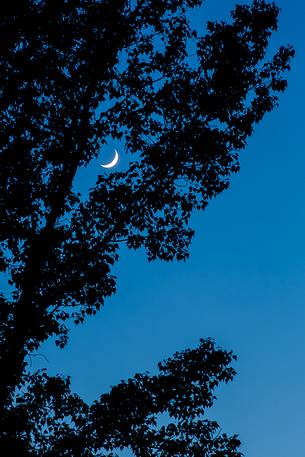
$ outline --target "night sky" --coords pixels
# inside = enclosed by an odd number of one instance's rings
[[[241,173],[233,177],[230,189],[212,201],[206,211],[193,216],[191,225],[196,230],[189,261],[180,263],[148,263],[143,252],[122,250],[121,258],[114,271],[118,278],[117,294],[110,299],[98,315],[72,330],[70,342],[62,352],[50,342],[37,351],[48,359],[34,357],[35,366],[46,366],[51,373],[71,374],[72,388],[87,401],[92,401],[119,381],[142,371],[155,372],[157,362],[180,350],[198,345],[200,337],[213,337],[222,348],[234,350],[238,357],[236,367],[238,374],[233,383],[218,390],[219,399],[209,413],[209,417],[216,419],[226,433],[238,433],[243,444],[242,450],[247,457],[305,457],[305,238],[305,122],[304,117],[305,95],[305,4],[300,0],[282,0],[277,2],[282,8],[279,31],[271,40],[271,51],[280,45],[290,43],[296,47],[296,56],[288,78],[289,87],[280,100],[280,107],[265,118],[255,131],[241,157]],[[206,4],[193,18],[197,25],[208,19],[225,19],[236,2],[231,0],[206,0]],[[109,144],[108,149],[82,173],[78,177],[75,187],[83,191],[94,184],[97,174],[105,173],[98,164],[111,157],[120,144]]]

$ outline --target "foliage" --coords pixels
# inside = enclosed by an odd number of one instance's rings
[[[149,260],[186,259],[193,232],[188,223],[193,210],[204,209],[211,198],[228,188],[230,175],[239,170],[238,154],[245,146],[255,124],[278,104],[277,94],[286,88],[285,72],[289,67],[293,51],[290,46],[281,47],[270,61],[264,61],[270,35],[277,29],[278,8],[272,3],[256,0],[250,6],[237,6],[232,13],[232,23],[208,22],[204,37],[190,27],[189,10],[202,4],[201,0],[12,0],[2,5],[0,27],[0,113],[2,129],[0,149],[0,271],[7,275],[12,291],[10,298],[4,288],[1,296],[0,351],[0,413],[3,442],[15,442],[26,455],[92,455],[102,443],[102,434],[94,428],[105,412],[105,400],[115,411],[114,398],[118,393],[135,389],[136,396],[147,395],[149,405],[141,411],[143,423],[121,431],[121,439],[114,433],[122,427],[114,423],[109,447],[128,443],[139,455],[203,455],[209,442],[209,455],[239,455],[229,438],[211,439],[216,426],[199,421],[173,401],[178,424],[152,431],[155,414],[171,408],[169,390],[158,406],[152,404],[163,394],[152,387],[168,379],[161,370],[160,378],[139,376],[117,387],[97,405],[89,407],[70,392],[68,383],[59,377],[51,378],[45,373],[29,374],[26,357],[51,335],[61,348],[67,343],[68,325],[82,323],[86,316],[95,314],[115,289],[115,278],[110,269],[117,260],[120,243],[125,242],[129,249],[145,248]],[[73,189],[73,182],[78,170],[95,158],[106,143],[120,139],[130,160],[129,169],[99,177],[86,200]],[[199,383],[209,382],[195,376],[198,362],[188,352],[183,355],[193,367],[183,386],[194,396]],[[85,443],[81,431],[92,426],[94,440],[90,441],[88,450],[73,447],[72,441]],[[52,423],[57,436],[46,445],[42,434]],[[205,399],[199,398],[200,404],[192,404],[194,415],[201,414]],[[45,408],[51,411],[48,423],[43,422]],[[184,358],[174,361],[183,372]],[[56,437],[61,441],[61,450],[56,450]],[[20,408],[23,419],[16,421]],[[177,387],[182,402],[185,391],[179,391]]]
[[[205,409],[211,407],[215,398],[213,392],[220,382],[231,381],[235,373],[234,369],[228,366],[236,357],[230,353],[217,348],[212,340],[201,340],[199,348],[178,353],[164,363],[159,363],[159,375],[138,374],[126,382],[122,382],[103,395],[89,407],[76,395],[71,393],[69,379],[48,376],[45,372],[39,372],[26,376],[26,383],[22,391],[15,396],[14,404],[7,413],[6,422],[12,417],[13,428],[11,441],[6,446],[18,443],[25,455],[60,456],[64,455],[83,456],[114,456],[117,449],[129,448],[137,456],[175,456],[179,457],[203,455],[237,457],[242,455],[236,450],[240,443],[236,436],[229,437],[225,434],[220,433],[217,423],[203,418]],[[160,425],[159,417],[167,413],[169,419],[166,425]],[[17,431],[15,423],[16,417],[18,421]]]

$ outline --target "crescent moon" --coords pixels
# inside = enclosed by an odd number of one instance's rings
[[[113,167],[117,164],[119,159],[119,155],[117,151],[118,150],[115,150],[115,154],[114,159],[110,162],[106,164],[101,164],[101,167],[108,169]]]

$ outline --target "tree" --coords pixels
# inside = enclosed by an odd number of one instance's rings
[[[278,104],[278,93],[284,91],[287,85],[285,77],[294,50],[289,46],[281,47],[270,61],[264,61],[270,36],[276,30],[279,10],[273,3],[256,0],[250,6],[235,6],[231,22],[208,22],[204,37],[190,27],[189,10],[202,4],[202,0],[11,0],[3,4],[0,26],[1,41],[0,108],[2,130],[0,156],[1,270],[8,278],[10,294],[4,286],[1,296],[0,351],[0,402],[1,444],[8,447],[11,455],[77,456],[112,455],[116,448],[129,446],[137,456],[240,456],[237,438],[219,434],[217,424],[202,418],[205,409],[213,404],[215,386],[233,378],[232,353],[217,349],[212,340],[202,340],[199,348],[183,352],[161,365],[159,376],[139,375],[117,386],[90,406],[70,391],[68,380],[59,376],[51,377],[44,371],[31,373],[28,368],[28,355],[50,336],[55,336],[59,347],[67,343],[69,325],[82,323],[86,316],[95,314],[108,296],[115,292],[115,279],[110,269],[118,259],[120,243],[124,242],[131,249],[145,248],[149,260],[186,260],[193,231],[188,225],[192,210],[203,210],[211,198],[228,188],[230,175],[239,170],[238,156],[257,122]],[[87,165],[107,142],[121,139],[131,164],[127,170],[99,177],[86,200],[73,189],[73,181],[79,168]],[[172,420],[168,426],[159,426],[158,416],[166,411]]]

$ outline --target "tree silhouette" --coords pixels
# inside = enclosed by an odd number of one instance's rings
[[[115,387],[90,406],[70,391],[69,380],[40,371],[31,374],[27,362],[29,354],[52,335],[61,348],[67,343],[69,325],[82,323],[86,316],[95,314],[115,289],[115,279],[110,269],[118,259],[120,243],[124,242],[131,249],[145,248],[149,260],[186,259],[193,232],[188,223],[193,209],[204,209],[211,198],[228,188],[230,175],[239,170],[238,154],[245,146],[255,124],[278,104],[277,94],[286,88],[285,74],[294,51],[290,46],[281,47],[269,61],[265,59],[270,35],[277,29],[278,9],[273,3],[257,0],[248,6],[235,6],[230,23],[208,21],[205,36],[191,28],[188,11],[202,4],[202,0],[10,0],[1,6],[0,39],[1,59],[0,86],[1,143],[0,156],[0,271],[6,274],[10,288],[3,286],[0,313],[0,449],[8,448],[11,456],[80,456],[115,455],[115,449],[129,447],[136,456],[239,456],[239,439],[220,433],[217,424],[202,417],[215,398],[213,392],[219,382],[227,382],[233,378],[232,353],[216,348],[212,340],[202,340],[198,348],[179,353],[161,365],[159,375],[139,375]],[[86,199],[73,189],[76,172],[95,158],[106,143],[120,139],[130,160],[127,170],[100,176]],[[170,424],[161,427],[159,417],[166,412]]]

